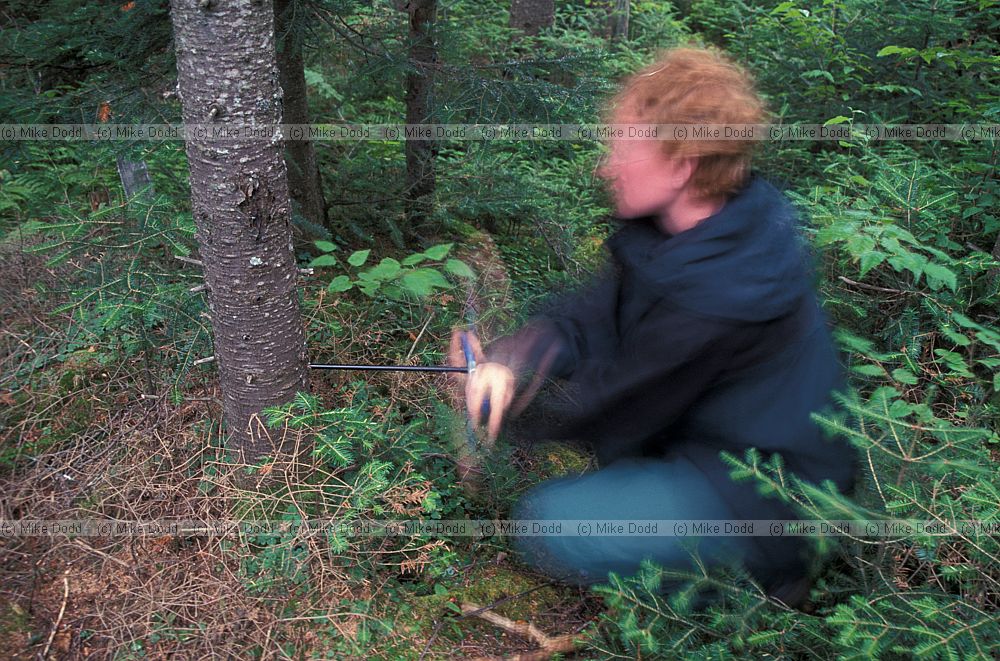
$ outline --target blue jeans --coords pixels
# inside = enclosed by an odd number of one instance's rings
[[[532,520],[586,519],[622,520],[665,519],[739,519],[722,493],[737,494],[745,505],[748,498],[761,500],[757,518],[793,518],[774,501],[757,495],[751,484],[713,481],[686,457],[677,456],[667,460],[642,457],[620,458],[599,470],[574,477],[546,481],[529,490],[514,507],[512,518]],[[708,567],[739,563],[767,587],[785,578],[805,574],[806,564],[802,556],[804,538],[771,539],[745,536],[692,537],[604,535],[600,536],[523,536],[515,538],[514,545],[524,561],[552,577],[571,584],[586,585],[606,581],[608,571],[627,576],[636,573],[642,560],[648,559],[663,567],[681,570],[698,571],[687,546],[695,542],[699,559]],[[669,590],[673,585],[665,584],[662,589]]]

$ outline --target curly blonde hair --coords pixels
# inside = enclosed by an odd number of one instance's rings
[[[631,76],[611,102],[607,114],[631,123],[668,124],[763,124],[769,116],[764,103],[757,93],[753,79],[743,67],[719,51],[692,47],[680,47],[661,52],[654,62]],[[698,157],[698,165],[690,181],[697,196],[708,197],[734,194],[744,186],[749,175],[752,153],[756,144],[753,139],[660,140],[660,144],[668,157]]]

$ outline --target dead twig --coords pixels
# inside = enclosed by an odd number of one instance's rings
[[[121,560],[95,548],[85,543],[81,539],[77,538],[74,542],[88,552],[95,554],[113,562],[132,572],[134,570],[133,566]]]
[[[203,261],[192,258],[186,257],[187,256],[174,255],[174,258],[180,261],[190,264],[198,266],[203,266]]]
[[[882,287],[859,282],[855,281],[843,276],[838,276],[838,279],[847,284],[871,290],[902,295],[918,295],[926,297],[929,296],[926,293],[914,290],[904,290]]]
[[[529,622],[516,622],[489,610],[472,603],[462,603],[461,608],[464,615],[474,615],[510,633],[532,640],[538,645],[539,649],[521,653],[506,657],[481,657],[479,661],[502,658],[512,661],[545,661],[555,654],[576,652],[577,645],[575,641],[577,634],[569,634],[558,636],[549,636]]]
[[[69,590],[68,576],[65,572],[63,577],[64,587],[64,594],[60,610],[49,636],[45,647],[40,658],[44,661],[47,657],[49,651],[53,642],[54,638],[63,618],[68,600]]]

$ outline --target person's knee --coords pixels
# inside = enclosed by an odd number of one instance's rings
[[[532,488],[519,499],[512,509],[511,517],[520,532],[512,538],[513,550],[522,562],[552,578],[565,583],[584,586],[605,580],[606,574],[601,573],[592,561],[601,555],[572,542],[581,539],[571,536],[575,531],[569,530],[569,521],[581,518],[579,496],[573,488],[577,478],[564,478],[544,482]]]
[[[722,539],[689,540],[667,534],[643,534],[652,532],[669,533],[630,527],[636,515],[616,511],[622,509],[633,511],[636,503],[629,503],[630,496],[619,489],[609,491],[597,481],[616,483],[621,479],[620,470],[611,470],[606,474],[594,473],[591,479],[572,478],[545,482],[531,489],[512,508],[512,518],[525,533],[515,536],[511,545],[522,562],[558,580],[577,585],[588,585],[606,581],[609,571],[628,577],[638,572],[643,559],[674,570],[693,571],[699,563],[713,563],[721,554]],[[577,522],[591,519],[589,536],[576,529]],[[604,531],[595,528],[602,522],[615,528]],[[609,497],[614,502],[608,507]],[[699,552],[699,561],[693,560]]]

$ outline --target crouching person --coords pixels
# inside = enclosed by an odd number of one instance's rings
[[[516,414],[530,402],[543,378],[562,377],[575,387],[573,405],[548,409],[532,427],[533,437],[585,440],[594,446],[600,468],[583,476],[546,481],[525,494],[511,518],[534,520],[732,520],[796,518],[794,512],[779,500],[759,494],[754,481],[735,483],[719,454],[723,450],[742,458],[748,447],[782,455],[787,470],[815,483],[830,479],[845,493],[854,485],[854,452],[845,439],[826,439],[809,415],[832,404],[831,392],[845,387],[839,359],[811,282],[811,266],[792,206],[776,188],[750,169],[753,139],[661,139],[656,139],[612,138],[609,155],[597,171],[612,193],[618,230],[606,242],[611,259],[603,278],[479,353],[478,368],[466,385],[468,411],[495,438],[507,414]],[[747,73],[729,59],[712,51],[683,48],[665,52],[655,63],[631,77],[611,104],[610,121],[617,125],[756,125],[765,122],[764,108]],[[694,569],[682,537],[625,535],[590,536],[543,535],[518,538],[517,546],[526,561],[563,580],[583,585],[606,581],[608,572],[634,574],[643,558],[671,568]],[[732,536],[703,538],[697,551],[706,564],[739,562],[774,596],[796,606],[808,596],[808,545],[803,537]],[[489,419],[480,420],[483,400],[490,401]]]

